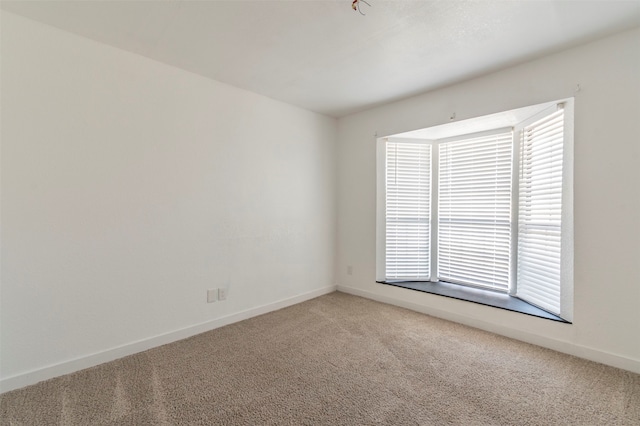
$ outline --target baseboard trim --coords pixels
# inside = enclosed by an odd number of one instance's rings
[[[346,293],[393,305],[473,327],[553,350],[640,374],[640,361],[623,356],[576,344],[510,328],[505,326],[487,322],[470,317],[410,302],[352,287],[343,285],[337,285],[337,291]]]
[[[331,285],[295,296],[235,313],[191,326],[148,338],[140,340],[110,349],[27,372],[1,379],[0,384],[0,394],[34,384],[46,380],[68,374],[150,349],[244,320],[271,312],[309,300],[336,291],[336,285]]]

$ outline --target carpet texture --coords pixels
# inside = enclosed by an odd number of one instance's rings
[[[187,424],[216,425],[627,425],[640,425],[640,375],[591,362],[400,308],[341,293],[333,293],[300,304],[72,374],[0,395],[0,425],[103,425],[116,424],[139,425]]]

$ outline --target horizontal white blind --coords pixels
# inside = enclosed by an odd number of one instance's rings
[[[387,279],[428,280],[430,276],[430,236],[431,144],[388,141],[386,145],[386,250],[385,275]]]
[[[491,288],[504,291],[508,290],[510,273],[511,229],[512,132],[442,143],[439,146],[438,269],[438,278],[442,280]]]
[[[564,109],[558,111],[524,128],[521,140],[521,161],[520,168],[517,282],[517,296],[531,303],[556,314],[560,314],[560,278],[561,244],[562,180],[564,121]]]

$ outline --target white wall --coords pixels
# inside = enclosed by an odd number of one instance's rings
[[[2,17],[2,87],[1,330],[0,376],[4,390],[77,369],[333,290],[336,224],[335,163],[336,120],[287,105],[3,12]],[[228,301],[206,304],[207,288],[229,287]]]
[[[338,267],[337,276],[339,289],[400,305],[612,365],[640,372],[640,169],[640,146],[637,129],[640,119],[640,30],[634,30],[436,91],[340,119],[339,124]],[[382,136],[447,123],[452,113],[460,120],[567,97],[575,96],[575,173],[574,177],[575,263],[574,324],[567,325],[494,308],[375,283],[376,147],[374,133]],[[348,265],[353,266],[353,275],[346,274]],[[574,94],[577,83],[582,89]]]

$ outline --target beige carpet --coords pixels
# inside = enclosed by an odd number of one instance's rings
[[[114,424],[143,425],[175,424],[230,425],[570,425],[640,425],[640,375],[590,362],[407,310],[340,293],[334,293],[307,302],[79,372],[0,395],[1,425],[91,425]]]

